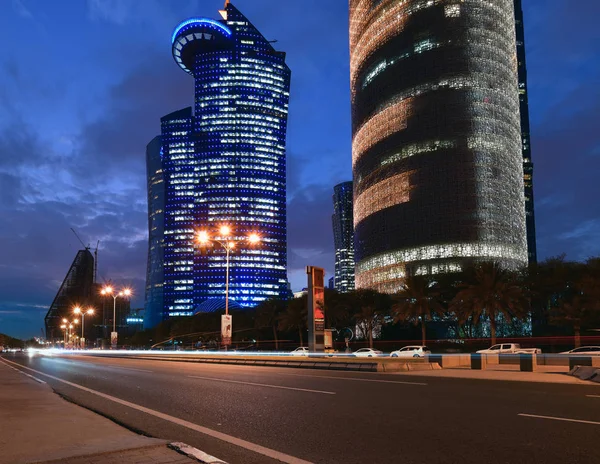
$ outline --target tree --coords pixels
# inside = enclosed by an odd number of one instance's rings
[[[272,329],[272,331],[275,343],[275,349],[279,350],[278,339],[278,333],[277,331],[279,323],[279,319],[285,308],[285,301],[275,298],[265,300],[258,304],[255,309],[256,313],[255,325],[257,329],[268,327]]]
[[[350,314],[350,306],[348,302],[348,293],[340,293],[335,290],[329,289],[325,289],[324,296],[324,306],[326,323],[326,327],[331,328],[347,327],[352,321]]]
[[[355,321],[357,329],[362,333],[363,338],[368,339],[370,348],[373,348],[373,344],[374,330],[384,323],[385,316],[389,307],[389,296],[382,294],[370,289],[360,289],[347,293],[349,307]]]
[[[426,345],[426,325],[427,321],[432,319],[432,315],[442,313],[443,308],[439,300],[440,293],[438,287],[428,276],[420,275],[411,275],[407,276],[399,291],[395,296],[396,303],[392,306],[392,312],[395,323],[400,322],[412,322],[416,327],[420,322],[422,334],[422,345]]]
[[[303,332],[307,327],[307,296],[303,295],[302,297],[293,299],[289,301],[287,307],[284,312],[282,312],[279,318],[278,328],[282,331],[293,330],[298,330],[300,346],[303,346]]]
[[[484,262],[477,265],[468,273],[472,275],[461,286],[462,288],[451,302],[450,309],[455,312],[463,324],[470,319],[473,324],[478,324],[482,319],[487,318],[490,324],[491,340],[492,344],[496,344],[496,333],[498,317],[503,316],[509,323],[514,318],[520,317],[526,314],[526,308],[528,304],[523,287],[518,281],[516,273],[510,271],[502,267],[496,262]]]
[[[582,329],[595,322],[595,317],[599,309],[599,301],[600,295],[598,269],[598,264],[597,259],[593,259],[584,264],[580,265],[580,271],[578,276],[574,280],[567,290],[563,292],[557,300],[557,304],[550,309],[550,315],[549,319],[551,324],[563,326],[568,326],[573,330],[575,347],[581,347],[581,335]]]

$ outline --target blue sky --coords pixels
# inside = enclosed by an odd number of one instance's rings
[[[142,307],[146,259],[147,236],[144,149],[148,141],[159,132],[159,117],[193,103],[193,80],[177,68],[170,54],[170,35],[178,22],[191,16],[217,17],[222,0],[52,0],[0,0],[0,112],[0,332],[22,337],[40,334],[43,318],[80,244],[69,229],[74,226],[87,244],[100,240],[99,277],[132,285],[136,291],[133,307]],[[596,0],[523,0],[525,9],[539,257],[543,258],[563,253],[574,260],[600,254],[599,120],[600,106],[600,29],[596,26],[600,5]],[[332,185],[351,178],[351,156],[347,11],[347,0],[236,0],[235,5],[288,56],[292,79],[288,143],[288,207],[289,277],[295,289],[304,286],[304,265],[322,265],[331,276],[333,261],[331,222]]]

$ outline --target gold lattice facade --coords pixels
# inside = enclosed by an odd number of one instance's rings
[[[527,262],[523,173],[517,73],[514,0],[350,0],[350,26],[355,246],[357,288],[369,287],[388,292],[397,291],[407,273],[430,274],[460,271],[468,261],[495,260],[511,267],[520,267]]]

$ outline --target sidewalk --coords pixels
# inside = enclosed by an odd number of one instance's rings
[[[519,365],[501,365],[503,364],[492,365],[488,364],[486,370],[472,370],[468,367],[447,368],[439,370],[423,371],[412,371],[399,373],[398,375],[420,376],[454,378],[508,381],[537,382],[545,383],[574,384],[600,387],[600,384],[581,380],[575,377],[568,375],[568,368],[561,366],[538,366],[537,372],[521,372]]]
[[[142,463],[165,464],[190,464],[199,462],[183,455],[168,447],[168,441],[144,437],[134,433],[93,412],[68,402],[55,394],[48,385],[39,383],[18,372],[0,360],[0,464],[35,463],[89,464],[137,464]]]

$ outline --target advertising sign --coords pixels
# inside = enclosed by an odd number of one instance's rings
[[[232,329],[232,315],[221,315],[221,338],[223,346],[227,346],[231,345]]]
[[[115,349],[117,348],[118,334],[116,331],[115,332],[111,332],[111,349]]]
[[[324,269],[312,266],[308,266],[306,270],[308,277],[308,343],[310,352],[322,352],[324,348],[325,314],[324,297]]]

